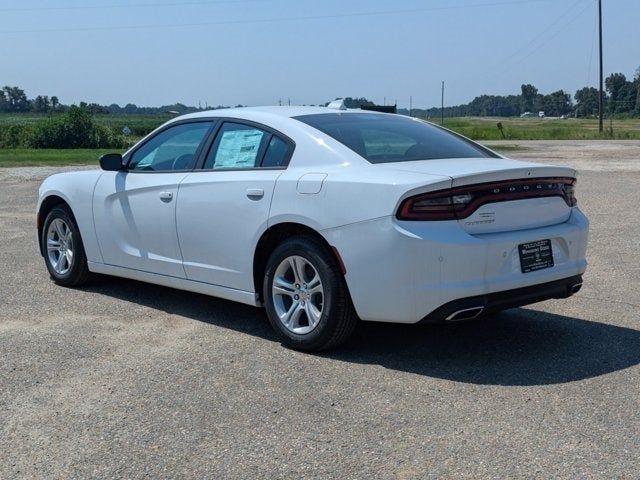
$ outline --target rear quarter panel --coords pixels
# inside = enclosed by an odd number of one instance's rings
[[[331,166],[325,167],[319,166],[311,168],[289,168],[278,178],[273,197],[270,215],[270,226],[278,223],[289,222],[302,223],[319,231],[387,216],[394,215],[401,199],[410,192],[448,188],[452,185],[449,177],[400,171],[394,172],[376,170],[374,166]],[[303,176],[311,172],[325,175],[318,193],[303,193],[299,183],[304,180]]]

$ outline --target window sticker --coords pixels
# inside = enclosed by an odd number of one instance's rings
[[[254,129],[250,130],[245,129],[239,130],[225,131],[222,135],[215,157],[214,168],[254,168],[259,148],[263,138],[264,132]]]

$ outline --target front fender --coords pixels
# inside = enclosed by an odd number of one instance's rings
[[[103,262],[95,232],[92,203],[93,193],[96,184],[103,172],[99,170],[91,170],[89,171],[70,172],[53,175],[45,179],[39,189],[37,208],[39,226],[48,212],[48,204],[52,197],[57,197],[63,201],[69,206],[78,226],[87,258],[91,262]]]

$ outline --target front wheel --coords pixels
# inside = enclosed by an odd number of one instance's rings
[[[358,320],[353,307],[345,281],[333,253],[314,237],[302,236],[289,239],[280,244],[272,253],[267,264],[263,292],[263,296],[269,321],[286,345],[296,349],[308,351],[318,351],[336,347],[345,341],[351,334]]]
[[[52,279],[57,284],[65,286],[78,286],[86,282],[89,276],[87,261],[78,227],[69,209],[64,206],[57,206],[50,211],[44,222],[41,239],[46,265]]]

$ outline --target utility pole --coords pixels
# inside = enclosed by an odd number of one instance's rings
[[[445,83],[446,82],[442,81],[441,101],[441,125],[445,124],[444,123],[444,97]]]
[[[603,131],[603,100],[604,96],[603,87],[603,49],[602,26],[602,0],[598,0],[599,31],[599,132],[602,133]]]

